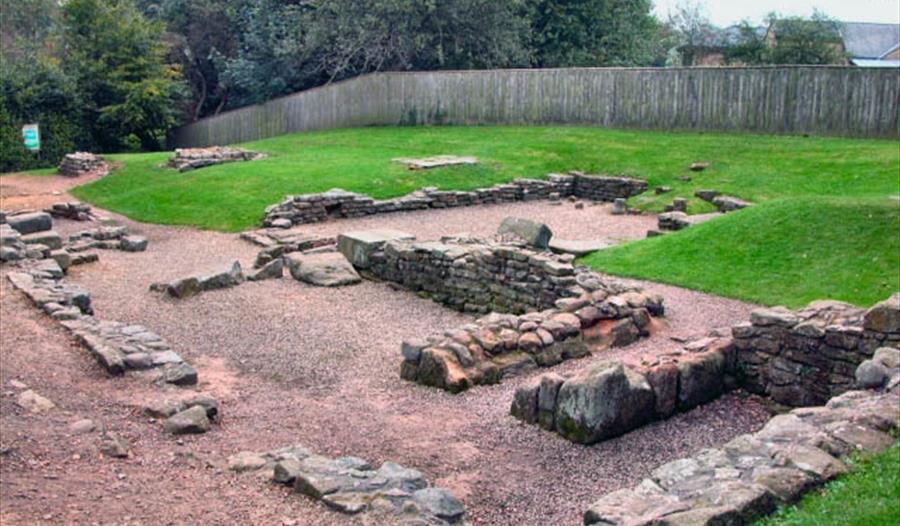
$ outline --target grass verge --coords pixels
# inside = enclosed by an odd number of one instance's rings
[[[850,473],[826,485],[822,491],[808,494],[796,505],[781,510],[774,515],[756,522],[752,526],[895,526],[900,523],[900,445],[895,445],[883,453],[858,459],[854,462]]]
[[[763,203],[681,231],[603,250],[583,259],[584,263],[599,271],[663,282],[768,305],[778,304],[797,309],[816,299],[830,298],[867,306],[883,299],[900,288],[900,200],[881,198],[800,198]]]

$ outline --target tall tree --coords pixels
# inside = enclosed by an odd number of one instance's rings
[[[846,61],[846,55],[843,50],[839,23],[816,10],[811,18],[795,17],[779,18],[774,14],[769,16],[770,23],[769,30],[772,40],[772,45],[768,52],[768,62],[772,64],[838,64]]]
[[[755,65],[766,64],[769,60],[769,50],[767,45],[765,32],[761,30],[747,21],[743,21],[737,28],[737,34],[732,43],[724,49],[724,57],[727,63],[732,64]]]
[[[76,80],[86,119],[93,137],[103,151],[115,151],[123,148],[131,136],[136,137],[144,150],[159,149],[166,130],[176,123],[176,110],[180,87],[178,68],[166,63],[167,47],[163,41],[164,28],[161,23],[148,21],[130,0],[68,0],[63,6],[63,32],[66,49],[66,59],[63,64],[68,74]]]
[[[677,5],[674,12],[669,14],[669,24],[673,29],[678,38],[678,49],[681,56],[681,63],[685,66],[694,66],[698,52],[702,48],[710,45],[715,35],[715,29],[710,22],[703,6],[696,1],[688,0],[682,0]]]
[[[534,65],[540,67],[585,66],[626,66],[647,65],[652,59],[652,49],[648,44],[655,30],[655,21],[650,12],[652,6],[650,0],[529,0],[529,15],[531,23]]]

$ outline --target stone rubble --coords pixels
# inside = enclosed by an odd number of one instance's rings
[[[399,524],[429,526],[466,525],[464,504],[446,489],[431,487],[421,472],[387,461],[376,469],[365,460],[350,456],[333,458],[317,455],[301,445],[295,445],[264,453],[243,451],[228,458],[229,469],[236,472],[268,471],[274,482],[290,486],[297,492],[322,502],[331,509],[350,515],[364,514],[366,520],[373,524]]]
[[[492,313],[469,324],[420,340],[402,342],[401,378],[458,393],[475,385],[499,383],[504,378],[518,375],[538,367],[549,367],[567,360],[589,355],[592,348],[627,345],[650,333],[652,317],[664,314],[662,298],[648,295],[633,289],[606,289],[598,287],[577,297],[559,299],[555,308],[519,315]]]
[[[263,158],[263,154],[232,147],[221,147],[215,146],[206,148],[196,148],[176,149],[174,155],[169,161],[169,165],[181,172],[223,163],[255,160]]]
[[[323,247],[334,247],[337,242],[336,238],[310,235],[296,229],[267,228],[253,231],[244,232],[240,234],[240,238],[263,248],[258,253],[253,268],[261,268],[273,261],[280,259],[283,255],[294,252],[302,252]]]
[[[547,249],[553,235],[552,231],[546,224],[537,222],[525,218],[507,217],[502,221],[498,231],[498,235],[503,236],[509,236],[515,240],[519,240],[531,247],[541,249]]]
[[[625,177],[595,176],[572,172],[568,175],[549,174],[546,180],[532,179],[517,179],[509,183],[468,191],[444,191],[428,187],[394,199],[376,200],[368,196],[335,188],[323,193],[288,196],[280,203],[267,207],[265,211],[264,227],[286,227],[307,223],[325,221],[334,217],[358,217],[375,214],[433,208],[442,208],[543,199],[575,197],[597,201],[612,201],[617,198],[634,196],[648,189],[646,181]]]
[[[90,221],[94,219],[90,206],[84,203],[75,201],[73,202],[60,202],[52,204],[45,212],[56,218],[62,218],[77,221]]]
[[[60,174],[67,177],[77,177],[90,174],[98,173],[105,176],[108,171],[108,165],[101,156],[86,152],[76,152],[65,155],[58,169]]]
[[[149,243],[146,237],[142,236],[129,234],[127,226],[102,226],[95,228],[81,231],[71,235],[65,248],[70,252],[80,252],[93,249],[112,249],[130,252],[140,252],[146,250]]]
[[[130,325],[122,322],[102,320],[94,316],[88,291],[65,282],[63,271],[53,258],[37,261],[19,262],[20,269],[7,273],[7,278],[15,289],[19,290],[36,306],[62,325],[104,368],[110,374],[117,375],[132,370],[154,370],[158,372],[153,382],[159,384],[170,384],[178,386],[190,386],[198,384],[198,372],[182,359],[159,335],[140,325]],[[178,410],[188,410],[191,406],[200,405],[206,409],[211,419],[219,411],[215,400],[208,397],[196,398]],[[193,433],[205,426],[196,422],[198,427],[191,427]],[[209,428],[208,421],[203,432]]]
[[[192,276],[178,279],[168,283],[154,283],[150,285],[149,290],[157,292],[164,292],[170,297],[182,299],[194,296],[202,292],[234,287],[243,283],[245,278],[239,261],[234,260],[228,268],[211,274]]]
[[[896,443],[891,435],[900,425],[900,392],[895,389],[889,392],[851,391],[831,399],[825,406],[799,409],[774,417],[757,433],[738,436],[720,448],[706,449],[694,456],[663,464],[637,486],[609,493],[591,505],[584,515],[584,525],[633,526],[743,525],[774,512],[777,507],[792,504],[802,496],[848,470],[841,458],[855,451],[880,452]]]

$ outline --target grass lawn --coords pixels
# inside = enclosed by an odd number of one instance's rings
[[[323,191],[336,186],[382,198],[397,196],[427,185],[449,189],[470,189],[523,177],[542,177],[548,173],[575,169],[595,173],[628,174],[647,179],[652,186],[669,185],[676,191],[667,195],[634,199],[643,208],[659,209],[677,195],[691,196],[697,188],[714,188],[753,201],[799,196],[882,196],[899,193],[897,177],[900,172],[900,150],[896,141],[608,130],[582,127],[388,127],[351,129],[281,136],[243,145],[270,154],[265,160],[216,166],[182,174],[162,166],[169,153],[111,155],[125,166],[109,176],[74,191],[79,198],[143,221],[231,231],[249,228],[259,223],[264,207],[282,199],[285,194]],[[482,165],[413,172],[390,160],[395,157],[439,154],[475,155]],[[709,161],[713,167],[697,175],[686,168],[692,161]],[[691,201],[691,212],[705,210],[695,199]],[[682,183],[677,177],[690,174],[694,180]]]
[[[782,510],[768,518],[755,522],[752,526],[895,526],[900,523],[900,446],[896,445],[885,452],[858,460],[850,473],[830,483],[820,492],[809,494],[796,505]]]
[[[900,289],[900,145],[899,141],[783,136],[636,131],[578,127],[508,127],[376,127],[287,135],[242,145],[269,154],[264,160],[215,166],[181,174],[164,166],[169,153],[110,155],[121,167],[108,176],[73,190],[78,198],[142,221],[236,232],[259,224],[265,207],[290,194],[323,191],[337,186],[381,198],[397,196],[425,186],[465,189],[575,169],[587,172],[631,175],[649,180],[651,191],[631,199],[632,204],[648,210],[659,210],[675,197],[688,197],[690,213],[709,211],[711,206],[692,197],[695,189],[716,189],[758,203],[754,207],[687,230],[606,250],[585,259],[586,263],[601,271],[661,281],[756,302],[798,307],[813,299],[833,298],[867,306]],[[440,154],[475,155],[481,165],[412,172],[390,160],[395,157]],[[702,172],[690,172],[687,167],[694,161],[710,162],[712,167]],[[651,188],[664,184],[674,191],[657,197]]]
[[[803,197],[766,202],[681,231],[603,250],[584,258],[584,262],[593,268],[610,273],[650,279],[764,304],[779,304],[794,308],[803,306],[815,299],[832,298],[864,306],[878,302],[900,288],[900,201],[890,197],[852,198]]]

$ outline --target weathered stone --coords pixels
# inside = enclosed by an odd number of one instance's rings
[[[353,266],[359,269],[367,269],[371,266],[370,259],[371,255],[382,248],[387,242],[397,240],[414,240],[415,236],[401,231],[389,229],[379,229],[375,230],[357,231],[343,233],[338,236],[337,241],[338,251],[342,253]]]
[[[685,410],[716,399],[722,393],[724,372],[724,356],[719,352],[711,351],[688,356],[680,360],[677,364],[679,377],[678,382],[678,406],[679,410]]]
[[[268,463],[265,457],[257,453],[249,451],[242,451],[234,455],[229,456],[227,460],[228,468],[232,471],[238,472],[251,471],[263,468]],[[297,477],[295,473],[293,477]]]
[[[32,413],[43,413],[56,408],[56,406],[52,401],[30,389],[20,392],[16,400],[16,404]]]
[[[873,360],[864,360],[855,371],[855,377],[857,386],[864,389],[876,389],[881,387],[885,384],[889,377],[889,370],[883,365]]]
[[[231,264],[227,270],[215,273],[207,276],[203,276],[199,278],[200,289],[204,291],[215,290],[233,287],[242,283],[244,279],[240,262],[235,260]]]
[[[465,510],[463,504],[447,490],[440,488],[424,488],[413,493],[413,499],[416,504],[426,512],[439,518],[452,522],[456,522],[462,518]]]
[[[551,373],[542,376],[540,380],[537,401],[537,423],[543,428],[547,430],[553,430],[555,427],[555,414],[559,390],[565,381],[565,378],[555,373]]]
[[[527,219],[511,217],[507,217],[503,221],[497,232],[502,235],[512,235],[521,239],[528,245],[538,248],[547,248],[550,240],[553,234],[549,227],[545,224],[532,221]]]
[[[120,246],[121,250],[128,252],[140,252],[145,251],[148,245],[148,240],[146,237],[134,235],[129,235],[121,238],[121,242]]]
[[[127,458],[129,455],[130,445],[128,441],[124,438],[114,433],[108,432],[104,434],[100,449],[103,454],[112,458]]]
[[[57,250],[62,248],[62,240],[59,234],[56,231],[50,230],[27,234],[23,234],[20,240],[28,245],[40,244],[45,246],[51,250]]]
[[[188,364],[183,363],[171,363],[164,366],[161,374],[159,380],[164,383],[168,383],[181,386],[195,385],[198,380],[198,375],[196,370]]]
[[[876,304],[866,311],[863,322],[863,328],[867,330],[886,333],[900,333],[900,293],[895,293],[889,298]]]
[[[540,382],[533,382],[529,384],[516,389],[511,407],[510,414],[516,418],[530,424],[537,423],[538,417],[538,401],[540,386]]]
[[[96,429],[96,424],[92,420],[88,419],[81,419],[69,425],[69,431],[73,434],[77,435],[90,433]]]
[[[260,268],[247,276],[248,281],[260,281],[268,279],[278,279],[283,277],[284,262],[282,258],[278,257],[264,265]]]
[[[573,441],[587,444],[622,434],[649,421],[653,413],[654,398],[652,389],[643,376],[624,367],[619,362],[604,362],[566,381],[559,390],[556,414],[556,424],[560,434]]]
[[[210,422],[206,411],[202,406],[196,405],[175,414],[164,421],[163,425],[168,432],[176,435],[189,434],[201,434],[207,432],[210,428]]]
[[[334,287],[351,285],[359,283],[362,279],[350,263],[341,253],[332,252],[313,254],[306,254],[292,253],[285,256],[286,263],[291,274],[295,279],[317,286]]]
[[[678,398],[679,368],[674,364],[669,363],[654,367],[647,371],[646,376],[648,382],[652,388],[655,396],[655,411],[658,416],[665,419],[673,414],[677,408]]]
[[[7,216],[6,224],[7,224],[22,235],[26,235],[49,230],[52,228],[52,220],[49,214],[41,212],[26,213]]]
[[[579,257],[584,256],[602,249],[608,247],[609,243],[599,240],[568,240],[553,238],[548,242],[548,248],[554,252],[562,254],[571,254]]]
[[[196,277],[189,277],[174,281],[167,286],[166,290],[169,295],[181,299],[199,294],[202,291],[199,279]]]

